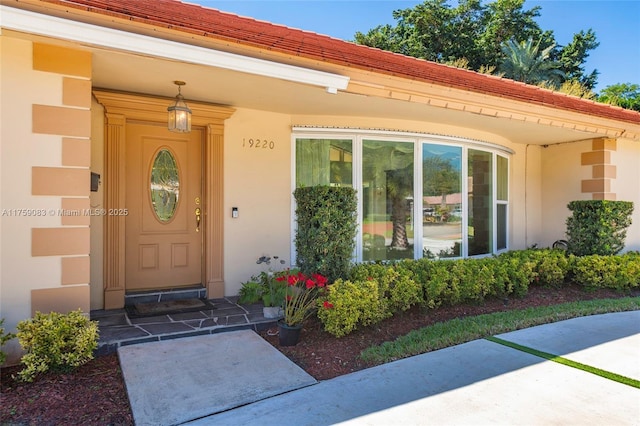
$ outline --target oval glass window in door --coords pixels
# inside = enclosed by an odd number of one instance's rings
[[[179,172],[176,160],[170,150],[163,148],[156,155],[151,169],[150,190],[152,205],[157,218],[162,222],[169,222],[175,214],[179,199]]]

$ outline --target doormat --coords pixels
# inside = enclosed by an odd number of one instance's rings
[[[191,298],[189,299],[184,299],[145,303],[141,303],[125,306],[126,311],[130,318],[137,318],[172,314],[194,312],[214,309],[214,304],[208,300],[204,299]]]

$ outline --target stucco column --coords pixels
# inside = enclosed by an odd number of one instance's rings
[[[104,309],[116,309],[124,307],[125,293],[124,280],[125,266],[125,217],[118,215],[108,215],[104,216],[105,224],[104,277]],[[105,205],[110,206],[125,206],[125,173],[124,169],[125,131],[126,117],[121,114],[106,113],[105,124]]]
[[[612,153],[616,151],[617,147],[617,140],[612,138],[599,138],[592,141],[592,150],[581,154],[581,165],[586,166],[591,166],[592,170],[592,175],[591,179],[583,179],[581,183],[581,189],[582,193],[591,193],[593,200],[616,200],[616,193],[611,191],[611,182],[616,179],[617,170],[611,159]]]
[[[206,268],[206,275],[205,279],[208,298],[219,298],[224,296],[224,260],[223,253],[224,231],[224,206],[223,191],[224,187],[223,158],[224,150],[223,125],[208,124],[205,149],[206,162],[207,166],[205,172],[205,202],[206,228],[207,236],[205,246]]]

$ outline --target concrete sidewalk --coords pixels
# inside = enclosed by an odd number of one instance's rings
[[[640,389],[541,358],[519,350],[485,340],[478,340],[464,344],[394,362],[340,377],[193,421],[188,425],[327,425],[331,424],[404,425],[436,424],[441,425],[523,424],[528,425],[560,424],[565,425],[640,425]],[[640,310],[578,318],[504,334],[496,337],[635,379],[640,381]]]
[[[154,426],[179,424],[314,384],[316,380],[274,348],[251,329],[191,337],[119,347],[118,354],[135,423],[139,426],[145,425]]]

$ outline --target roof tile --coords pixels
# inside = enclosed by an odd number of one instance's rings
[[[91,12],[202,35],[213,38],[359,69],[390,75],[496,96],[569,110],[601,117],[636,123],[640,123],[640,113],[563,94],[503,78],[487,75],[360,45],[315,33],[292,28],[175,0],[40,0],[45,2],[86,10]]]

